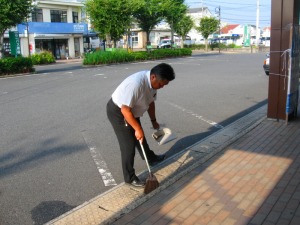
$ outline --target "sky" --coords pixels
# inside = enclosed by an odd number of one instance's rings
[[[249,0],[245,1],[237,0],[185,0],[185,3],[191,8],[196,8],[203,7],[208,7],[211,13],[215,15],[220,5],[221,18],[221,22],[225,22],[229,24],[243,24],[256,25],[257,9],[257,1],[259,1],[259,27],[262,28],[270,26],[271,10],[271,0]]]

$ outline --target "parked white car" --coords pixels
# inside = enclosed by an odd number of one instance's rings
[[[157,48],[171,48],[171,39],[164,39],[162,40],[161,40],[160,44],[158,44]]]

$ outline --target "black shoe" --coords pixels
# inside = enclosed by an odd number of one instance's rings
[[[156,155],[156,158],[154,160],[150,160],[149,162],[150,166],[153,166],[163,161],[164,160],[166,155],[164,154],[160,155]]]
[[[145,182],[140,180],[137,176],[130,184],[131,185],[135,187],[144,187],[145,186]]]

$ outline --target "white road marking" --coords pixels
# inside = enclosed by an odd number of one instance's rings
[[[93,76],[104,76],[104,74],[96,74]]]
[[[195,113],[182,107],[177,105],[173,103],[168,103],[172,106],[176,108],[182,110],[180,111],[186,112],[186,113],[191,115],[211,125],[215,127],[220,129],[224,128],[223,126],[213,121],[207,119],[202,116]]]
[[[117,185],[117,184],[114,179],[108,168],[106,163],[100,153],[98,152],[96,147],[92,141],[84,131],[83,130],[82,134],[85,141],[90,151],[90,153],[92,157],[101,176],[105,186],[113,186]]]

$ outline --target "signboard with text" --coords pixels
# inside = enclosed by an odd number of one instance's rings
[[[249,25],[245,25],[244,28],[244,45],[245,47],[249,47],[251,42],[250,37],[250,31],[249,27],[250,29]]]
[[[39,34],[86,34],[88,33],[88,29],[87,24],[83,23],[68,23],[48,22],[29,22],[28,25],[30,29],[30,33]],[[26,25],[22,24],[18,24],[18,31],[22,34],[26,32]]]
[[[21,49],[20,44],[19,33],[16,31],[9,31],[10,50],[10,54],[16,56],[21,55]]]

